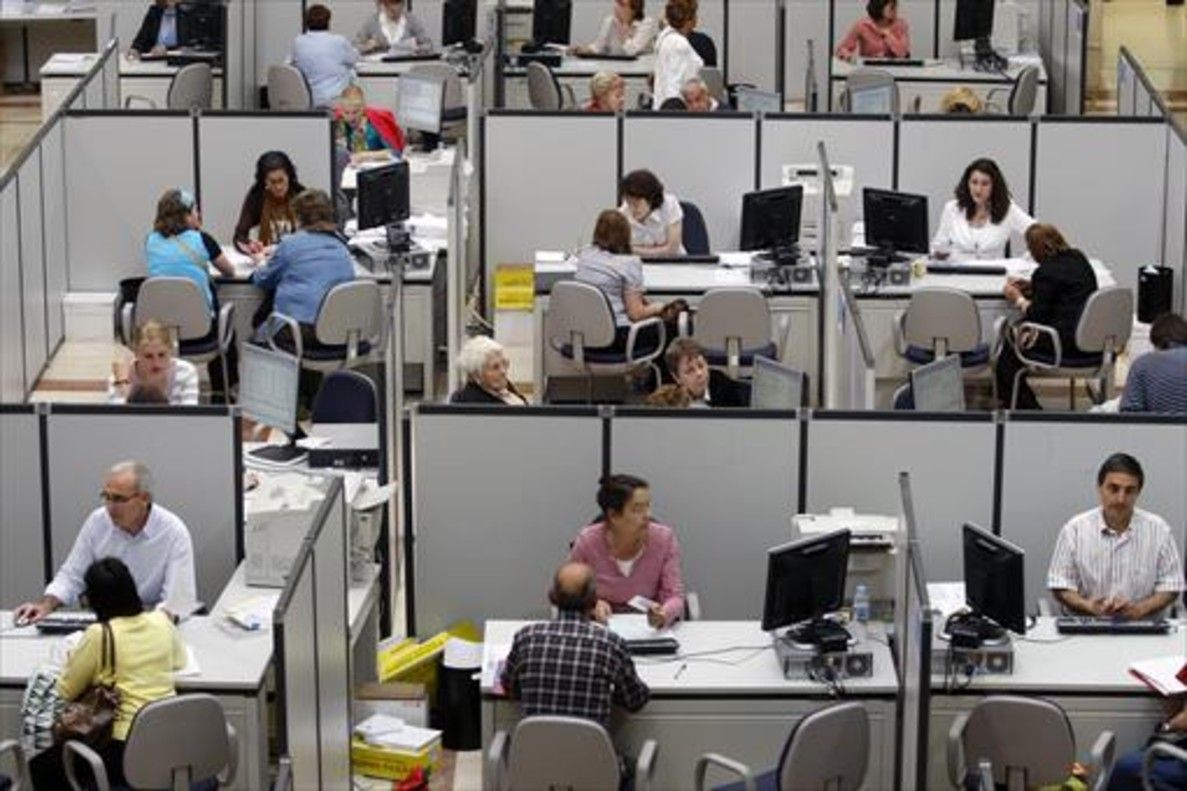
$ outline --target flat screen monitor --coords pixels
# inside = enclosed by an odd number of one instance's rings
[[[886,115],[894,112],[894,92],[898,90],[896,85],[890,84],[850,90],[849,94],[849,112],[853,114],[872,115]]]
[[[241,372],[238,403],[245,417],[253,421],[291,434],[295,433],[297,422],[298,394],[300,363],[296,356],[246,342],[242,347]]]
[[[409,166],[407,162],[399,161],[378,167],[362,169],[357,173],[358,207],[358,229],[362,230],[394,224],[408,219],[410,212],[410,187]]]
[[[740,111],[770,113],[776,113],[783,112],[784,108],[782,96],[778,92],[766,91],[739,85],[735,92],[736,102],[736,108]]]
[[[444,46],[468,42],[476,38],[477,4],[476,0],[445,0],[442,7],[442,42]]]
[[[803,196],[802,184],[747,193],[743,195],[740,248],[745,251],[784,248],[794,246],[799,241]]]
[[[753,364],[750,407],[756,409],[795,410],[803,406],[804,383],[805,377],[803,373],[762,356],[755,356]]]
[[[915,369],[909,374],[915,411],[938,412],[964,412],[965,406],[962,367],[959,355],[952,354]]]
[[[761,629],[770,631],[805,622],[819,621],[825,615],[840,609],[843,603],[851,534],[850,530],[841,530],[829,534],[788,543],[768,550],[767,576]]]
[[[548,44],[569,44],[572,13],[572,0],[533,0],[532,41],[538,48]]]
[[[987,40],[991,38],[993,29],[995,0],[957,0],[956,5],[953,37],[955,41],[980,40]]]
[[[891,191],[866,187],[863,191],[863,207],[866,245],[878,249],[887,263],[902,259],[895,254],[901,252],[925,253],[929,248],[928,221],[928,201],[926,196]]]
[[[989,620],[999,626],[1023,635],[1026,630],[1024,591],[1024,551],[1013,544],[975,525],[966,523],[963,527],[963,557],[966,600],[975,615]]]
[[[396,116],[399,123],[405,128],[432,134],[439,134],[441,130],[441,121],[444,103],[445,81],[432,75],[409,72],[398,77],[397,86]]]
[[[177,11],[178,41],[184,46],[206,51],[221,52],[224,48],[224,32],[225,6],[216,0],[191,0],[180,4]]]

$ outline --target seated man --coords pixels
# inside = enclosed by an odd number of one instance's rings
[[[713,97],[706,83],[699,76],[686,81],[681,88],[681,97],[688,111],[695,112],[715,112],[722,108],[717,99]]]
[[[1154,617],[1172,603],[1184,585],[1182,561],[1166,521],[1154,514],[1134,508],[1145,480],[1142,468],[1136,459],[1126,453],[1115,453],[1106,459],[1098,471],[1097,480],[1100,506],[1073,517],[1063,528],[1056,543],[1048,574],[1048,587],[1063,606],[1074,613],[1128,619]]]
[[[677,384],[683,387],[688,393],[692,407],[748,407],[750,402],[750,386],[746,383],[734,380],[721,371],[709,368],[701,345],[689,337],[679,337],[670,343],[665,354],[665,361],[669,372]]]
[[[1150,339],[1155,351],[1140,356],[1131,364],[1120,406],[1121,412],[1153,412],[1187,414],[1187,320],[1175,313],[1165,313],[1151,322]]]
[[[131,572],[144,606],[162,608],[175,616],[189,616],[197,606],[192,541],[186,526],[177,515],[152,501],[152,475],[145,465],[130,460],[113,465],[106,474],[100,496],[105,505],[94,510],[85,521],[65,562],[38,601],[21,605],[13,612],[17,623],[36,622],[62,605],[75,605],[84,587],[83,576],[92,563],[104,557],[114,557],[122,560]]]

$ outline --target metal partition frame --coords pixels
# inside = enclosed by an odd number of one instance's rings
[[[1187,285],[1183,282],[1187,273],[1187,129],[1176,116],[1170,116],[1167,128],[1167,161],[1164,229],[1165,233],[1162,264],[1175,270],[1174,283],[1176,294],[1174,300],[1180,314],[1187,314]]]
[[[1084,0],[1069,0],[1067,11],[1066,36],[1063,80],[1064,84],[1064,96],[1063,111],[1065,115],[1083,115],[1086,88],[1089,11],[1088,3]]]
[[[43,589],[47,572],[44,525],[46,500],[43,486],[46,469],[42,452],[42,438],[43,418],[33,405],[0,404],[0,608],[10,609],[25,601],[30,601]]]

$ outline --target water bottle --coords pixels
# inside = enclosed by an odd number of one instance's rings
[[[868,622],[870,618],[870,601],[868,589],[865,584],[860,584],[856,586],[853,602],[853,615],[856,622],[864,624]]]

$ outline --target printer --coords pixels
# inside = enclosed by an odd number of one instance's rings
[[[865,584],[869,593],[873,616],[877,618],[891,614],[895,595],[896,564],[901,554],[896,550],[900,540],[899,519],[895,516],[856,513],[853,508],[837,507],[824,514],[798,514],[791,517],[793,539],[808,538],[845,529],[851,531],[849,563],[846,579],[845,599],[851,602],[856,585]]]

